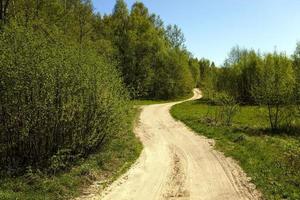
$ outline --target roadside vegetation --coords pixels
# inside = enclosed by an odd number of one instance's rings
[[[13,200],[17,199],[28,200],[52,200],[71,199],[74,197],[80,196],[88,187],[96,181],[99,187],[99,192],[122,174],[126,172],[139,156],[142,149],[142,146],[140,142],[133,132],[129,131],[130,132],[121,132],[117,135],[113,136],[109,142],[105,143],[102,147],[92,154],[86,159],[78,159],[69,170],[60,172],[54,175],[50,176],[39,170],[28,168],[23,176],[7,177],[0,178],[0,200]],[[131,113],[128,121],[133,129],[134,123],[138,123],[139,109],[134,109],[134,112]]]
[[[145,105],[160,104],[167,103],[171,102],[180,101],[186,100],[193,97],[193,95],[194,95],[192,91],[189,94],[181,97],[169,99],[168,100],[158,99],[144,99],[134,100],[130,101],[132,102],[134,106],[141,106]]]
[[[200,82],[203,93],[203,99],[184,103],[174,106],[171,111],[172,115],[177,119],[182,121],[197,132],[215,140],[217,149],[232,157],[239,162],[242,167],[263,194],[266,199],[291,199],[295,200],[300,198],[300,128],[299,95],[300,44],[298,44],[294,55],[290,58],[284,54],[276,52],[262,55],[252,50],[245,50],[237,47],[232,50],[223,66],[219,68],[211,65],[209,61],[204,59],[200,61]]]
[[[51,1],[43,0],[2,0],[0,6],[0,199],[64,199],[78,194],[81,188],[89,184],[98,177],[111,178],[128,167],[138,156],[141,148],[132,131],[132,114],[134,109],[131,100],[148,99],[160,99],[167,100],[188,95],[199,79],[199,70],[197,62],[184,46],[184,37],[179,27],[175,25],[165,25],[158,15],[150,13],[143,3],[137,2],[129,10],[123,0],[117,0],[112,14],[107,15],[95,14],[91,0],[55,0]]]

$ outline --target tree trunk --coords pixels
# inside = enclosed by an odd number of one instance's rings
[[[4,4],[3,0],[1,0],[0,3],[0,19],[2,22],[3,18],[3,9],[4,7],[3,2]]]
[[[271,105],[268,104],[268,112],[270,125],[272,130],[274,129],[274,126],[272,116],[272,110]]]
[[[278,129],[278,117],[279,109],[279,105],[276,105],[275,108],[276,109],[275,114],[275,118],[274,123],[275,129]]]
[[[4,23],[6,21],[6,17],[9,4],[10,0],[0,0],[0,23]]]

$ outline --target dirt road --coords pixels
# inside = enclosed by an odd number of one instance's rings
[[[146,106],[143,108],[140,117],[140,123],[136,129],[136,133],[144,145],[144,149],[140,157],[134,166],[125,174],[104,191],[101,196],[90,198],[92,199],[115,200],[202,200],[240,200],[247,199],[252,200],[259,199],[259,193],[255,190],[255,186],[249,183],[247,178],[238,165],[233,160],[214,150],[212,146],[213,141],[197,135],[189,129],[182,123],[177,121],[172,118],[169,112],[170,108],[178,102]],[[199,90],[194,90],[194,97],[190,100],[202,97]]]

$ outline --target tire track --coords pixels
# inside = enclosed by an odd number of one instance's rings
[[[183,152],[181,152],[179,148],[174,145],[173,145],[171,146],[170,147],[170,153],[173,159],[172,162],[172,170],[170,174],[168,176],[168,180],[166,186],[166,190],[163,194],[163,199],[167,200],[180,199],[182,200],[189,199],[189,192],[187,188],[187,163],[185,158]]]

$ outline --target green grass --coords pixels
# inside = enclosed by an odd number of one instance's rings
[[[49,177],[40,173],[29,173],[21,177],[11,178],[0,178],[0,200],[54,200],[69,199],[80,195],[84,190],[86,188],[95,181],[104,180],[110,182],[112,181],[125,172],[135,161],[138,157],[142,149],[142,146],[140,142],[135,136],[133,132],[125,132],[111,140],[111,142],[107,144],[98,152],[92,155],[88,158],[80,161],[70,171],[54,176]],[[132,116],[132,120],[137,116]],[[137,110],[134,115],[138,114]]]
[[[171,99],[167,100],[158,99],[158,100],[145,99],[143,100],[132,100],[133,105],[138,106],[148,105],[157,104],[167,103],[172,102],[185,100],[190,98],[193,97],[193,93],[191,91],[191,93],[185,96]]]
[[[156,104],[160,104],[169,102],[171,101],[165,100],[132,100],[132,103],[137,106],[149,105]]]
[[[270,134],[263,130],[268,127],[268,121],[261,115],[264,108],[260,108],[253,106],[246,106],[242,107],[233,120],[233,125],[228,127],[204,123],[203,119],[206,115],[208,111],[208,106],[204,103],[200,101],[193,101],[180,104],[173,107],[171,111],[172,115],[177,119],[182,121],[188,126],[200,134],[204,135],[209,138],[213,138],[216,142],[216,148],[227,155],[232,157],[239,162],[244,171],[248,174],[266,199],[273,200],[285,199],[296,200],[300,200],[300,136],[289,136],[284,133]],[[213,112],[217,106],[209,106],[210,112]]]

